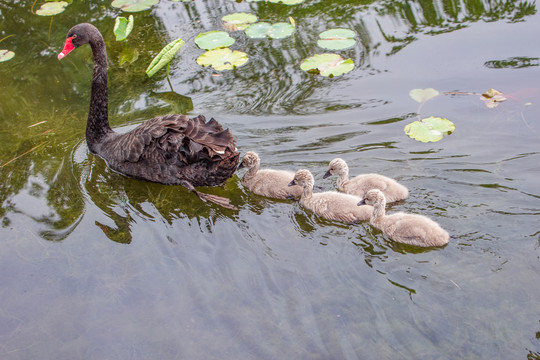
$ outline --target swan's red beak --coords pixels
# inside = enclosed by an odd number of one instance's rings
[[[72,43],[72,37],[68,37],[66,40],[64,48],[58,55],[58,59],[60,60],[68,54],[75,48]]]

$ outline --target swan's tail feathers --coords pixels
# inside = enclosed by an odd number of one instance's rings
[[[197,191],[191,183],[185,180],[180,182],[180,184],[189,190],[195,193],[202,201],[207,202],[211,202],[221,206],[228,209],[234,210],[238,210],[234,205],[230,204],[230,200],[227,198],[211,194],[208,194]]]
[[[203,193],[195,190],[195,194],[202,200],[206,202],[207,201],[209,201],[216,204],[228,209],[234,210],[238,210],[238,208],[231,204],[229,199],[224,197],[218,196],[216,195]]]

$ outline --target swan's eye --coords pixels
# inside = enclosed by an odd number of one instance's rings
[[[78,36],[74,34],[72,37],[72,39],[78,38],[76,37]]]

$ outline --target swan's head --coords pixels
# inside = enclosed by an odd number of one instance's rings
[[[310,171],[305,169],[301,169],[296,172],[294,178],[288,185],[291,186],[298,185],[304,188],[309,187],[313,188],[314,184],[314,180],[313,176]]]
[[[245,153],[239,166],[238,169],[245,168],[250,169],[260,165],[260,160],[259,155],[254,152],[249,151]]]
[[[349,170],[348,166],[344,160],[340,158],[336,158],[329,162],[328,170],[323,177],[324,178],[331,177],[329,176],[335,175],[339,176],[344,175],[348,175]]]
[[[362,199],[357,205],[359,206],[364,205],[368,205],[385,204],[386,202],[385,196],[384,196],[383,192],[378,189],[374,189],[367,191],[364,195]]]
[[[91,38],[96,34],[100,34],[96,27],[88,23],[81,23],[71,28],[68,33],[63,50],[58,54],[58,59],[61,59],[67,55],[76,48],[90,42]]]

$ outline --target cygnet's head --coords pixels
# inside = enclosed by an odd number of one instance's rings
[[[260,159],[258,155],[254,152],[249,151],[245,153],[239,166],[238,169],[246,168],[250,169],[260,165]]]
[[[328,170],[322,178],[326,178],[330,176],[335,175],[339,176],[348,174],[349,168],[348,170],[348,166],[344,160],[340,158],[336,158],[329,162]]]
[[[373,189],[368,191],[364,194],[362,200],[358,203],[359,207],[361,205],[373,205],[377,204],[386,203],[386,201],[384,193],[378,189]]]
[[[289,186],[298,185],[305,188],[306,187],[313,187],[314,185],[314,179],[310,171],[305,169],[301,169],[296,172],[294,178],[289,184]]]

